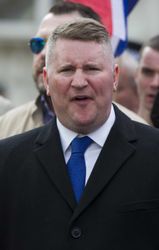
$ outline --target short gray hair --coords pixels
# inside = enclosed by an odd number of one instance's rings
[[[53,56],[53,51],[57,40],[62,39],[72,40],[89,41],[94,41],[98,43],[105,44],[109,47],[113,55],[109,34],[105,27],[105,26],[98,22],[89,18],[79,18],[75,20],[64,24],[63,24],[59,26],[54,30],[49,37],[47,45],[46,62],[46,66],[48,66],[48,61],[50,61],[52,54]]]

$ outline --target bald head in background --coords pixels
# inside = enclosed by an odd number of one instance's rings
[[[118,103],[135,112],[135,114],[138,110],[138,97],[137,88],[135,80],[135,76],[137,67],[137,62],[136,60],[130,52],[126,51],[118,58],[116,60],[119,66],[120,70],[119,81],[118,86],[115,92],[114,93],[113,99]]]

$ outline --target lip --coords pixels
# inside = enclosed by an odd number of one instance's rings
[[[80,100],[89,99],[93,99],[88,95],[75,95],[71,97],[71,100]]]
[[[157,94],[147,94],[147,99],[152,102],[154,102],[156,95]]]
[[[90,96],[86,95],[75,95],[77,96],[73,96],[71,99],[72,102],[75,102],[81,104],[85,104],[89,102],[90,101],[92,101],[92,98]]]

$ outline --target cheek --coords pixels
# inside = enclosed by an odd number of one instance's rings
[[[125,98],[126,94],[127,95],[126,91],[120,91],[122,92],[118,92],[117,95],[117,99],[121,99]]]
[[[66,83],[62,80],[62,81],[55,78],[52,78],[50,82],[49,83],[49,91],[51,96],[55,98],[59,98],[57,99],[61,98],[63,100],[66,95],[67,91],[67,87]]]
[[[103,74],[99,77],[98,75],[97,78],[93,77],[92,82],[95,84],[93,84],[96,89],[96,91],[100,91],[102,95],[106,94],[106,92],[108,92],[113,91],[114,83],[114,78],[113,80],[112,75],[108,74],[109,75]]]
[[[151,80],[152,79],[150,79],[143,77],[142,77],[139,83],[139,87],[142,95],[142,92],[145,92],[147,88],[149,88]]]
[[[104,105],[104,106],[108,104],[108,103],[112,101],[113,95],[113,83],[111,84],[105,84],[105,81],[104,84],[99,85],[97,82],[97,84],[98,88],[97,86],[96,92],[98,97],[98,99],[102,106],[103,103]]]
[[[36,66],[38,64],[39,60],[39,59],[38,55],[34,55],[33,60],[33,66]]]
[[[137,79],[136,77],[137,88],[139,93],[142,94],[142,93],[147,85],[147,79],[145,79],[145,77],[140,74],[141,75],[138,75]]]

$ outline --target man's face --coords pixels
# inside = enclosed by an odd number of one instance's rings
[[[156,95],[159,90],[159,52],[156,51],[149,47],[145,47],[142,53],[137,73],[136,80],[138,90],[139,98],[139,109],[147,112],[151,112],[151,111],[154,101]]]
[[[51,13],[47,14],[43,19],[41,23],[37,33],[36,33],[35,37],[39,37],[43,38],[47,40],[51,32],[59,25],[78,17],[80,17],[80,14],[77,12],[71,12],[73,13],[58,15],[54,15]],[[45,66],[45,46],[44,48],[39,54],[35,54],[33,58],[33,77],[37,87],[38,91],[44,94],[45,90],[43,82],[43,73],[42,75],[44,64]]]
[[[127,74],[128,70],[129,69],[123,69],[123,73],[121,69],[120,73],[118,87],[116,91],[115,90],[114,95],[113,97],[114,101],[122,105],[135,112],[137,112],[138,108],[138,97],[137,93],[136,84],[133,79],[134,75],[131,75],[131,72],[130,75]],[[125,71],[127,70],[127,72]]]
[[[113,88],[116,87],[117,82],[118,68],[116,64],[114,69],[110,49],[106,48],[106,45],[105,45],[90,41],[89,42],[74,40],[59,39],[56,43],[53,54],[52,61],[49,65],[47,70],[44,68],[44,79],[47,91],[47,94],[51,96],[52,101],[56,115],[64,126],[76,132],[85,134],[94,130],[103,124],[108,117],[111,107]]]

